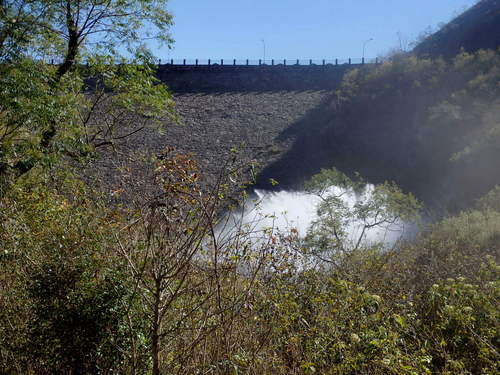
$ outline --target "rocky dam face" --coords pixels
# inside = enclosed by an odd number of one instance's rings
[[[237,150],[238,161],[246,167],[245,178],[252,179],[257,178],[257,185],[263,187],[271,177],[283,183],[282,188],[290,188],[303,170],[313,166],[311,171],[316,170],[321,164],[315,160],[296,165],[296,160],[287,156],[297,138],[305,133],[315,133],[323,120],[316,115],[324,112],[325,107],[331,107],[336,88],[347,70],[356,66],[262,66],[236,67],[232,66],[190,67],[159,67],[158,77],[172,89],[180,122],[164,122],[160,129],[148,128],[127,138],[113,149],[101,150],[101,157],[90,167],[97,183],[104,185],[105,190],[117,190],[122,181],[123,170],[140,180],[145,171],[148,158],[171,146],[184,153],[193,153],[202,171],[210,177],[218,174],[222,165],[231,156],[231,150]],[[284,157],[290,160],[282,166]],[[317,147],[313,155],[320,155]]]
[[[147,128],[126,138],[117,147],[100,150],[101,156],[90,166],[88,175],[105,191],[133,190],[134,196],[142,195],[150,177],[152,155],[158,155],[168,147],[173,147],[180,152],[192,154],[206,178],[214,180],[226,162],[234,156],[242,167],[242,182],[252,181],[254,190],[300,190],[304,182],[323,168],[335,167],[348,174],[359,172],[372,184],[389,180],[395,181],[406,191],[414,191],[416,184],[411,175],[406,179],[399,165],[397,147],[402,147],[391,134],[374,136],[360,131],[357,126],[338,119],[339,106],[336,90],[349,67],[342,66],[256,67],[215,67],[211,68],[177,67],[159,72],[159,77],[172,88],[179,122],[166,121],[158,128]],[[386,151],[392,151],[394,163],[381,162],[377,157],[379,149],[366,146],[375,143]]]
[[[175,93],[176,110],[180,118],[180,123],[164,123],[161,129],[147,128],[128,138],[116,148],[101,150],[101,157],[92,165],[92,169],[97,172],[97,179],[113,188],[120,183],[118,171],[128,170],[130,174],[138,176],[144,173],[145,159],[149,155],[159,153],[168,146],[172,146],[181,152],[193,153],[202,171],[210,176],[216,176],[220,171],[221,166],[231,157],[231,149],[236,149],[240,164],[247,165],[246,177],[251,179],[270,166],[278,162],[291,148],[294,142],[293,133],[304,129],[310,125],[303,121],[310,114],[329,101],[334,91],[322,90],[308,90],[304,91],[193,93]],[[267,180],[269,176],[258,178]]]

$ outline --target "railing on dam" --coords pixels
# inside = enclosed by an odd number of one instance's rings
[[[169,59],[165,61],[159,60],[159,65],[169,65],[202,66],[223,65],[244,66],[285,66],[294,65],[305,66],[348,65],[377,64],[383,61],[379,58],[354,58],[340,59],[337,58],[333,59]]]
[[[376,64],[382,63],[384,61],[380,58],[352,58],[340,59],[336,58],[334,59],[250,59],[168,59],[166,60],[158,59],[158,65],[169,66],[254,66],[326,66]],[[43,60],[52,65],[57,65],[62,64],[63,60],[47,59],[49,60]],[[116,62],[119,64],[124,62]]]

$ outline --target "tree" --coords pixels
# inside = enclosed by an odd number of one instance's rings
[[[66,155],[77,157],[88,154],[97,147],[110,145],[142,129],[146,123],[174,114],[171,94],[154,76],[153,57],[144,46],[145,40],[152,39],[168,45],[171,41],[168,31],[171,24],[171,16],[166,9],[166,1],[77,0],[53,1],[4,0],[0,2],[0,59],[3,63],[0,69],[0,167],[0,186],[3,190],[15,179],[51,158]],[[35,61],[37,57],[47,55],[63,61],[57,68]],[[89,66],[76,63],[84,56]],[[121,56],[126,52],[132,57],[126,59]]]
[[[117,367],[127,353],[114,339],[122,340],[123,311],[119,309],[127,294],[122,278],[102,280],[120,271],[107,263],[111,258],[103,252],[108,236],[98,236],[99,225],[86,231],[86,219],[104,214],[105,208],[97,213],[87,210],[86,202],[94,202],[95,196],[87,195],[82,200],[74,178],[66,188],[60,175],[73,172],[75,163],[93,156],[98,147],[111,146],[148,125],[160,124],[164,117],[173,115],[172,94],[155,77],[154,58],[142,44],[148,37],[169,44],[170,15],[166,10],[166,1],[0,0],[0,235],[4,249],[0,260],[5,287],[0,304],[13,309],[0,315],[2,330],[17,337],[4,353],[5,339],[1,339],[0,360],[15,372],[28,372],[21,363],[10,364],[11,350],[38,343],[37,350],[29,350],[22,357],[31,359],[49,372],[64,372],[68,367],[77,370],[94,372],[95,366]],[[43,59],[52,58],[63,63],[56,66],[44,63]],[[23,318],[9,324],[15,310]],[[47,210],[38,210],[44,202],[48,204]],[[21,295],[21,299],[9,297],[13,294]],[[25,204],[26,210],[18,210],[21,204]],[[46,211],[51,220],[44,220]],[[27,261],[32,255],[36,262]]]
[[[420,205],[411,194],[406,195],[393,183],[384,183],[371,188],[361,179],[353,180],[341,172],[334,169],[323,170],[312,178],[306,185],[306,190],[320,198],[320,202],[317,207],[318,218],[312,222],[305,239],[306,249],[323,261],[335,266],[339,267],[359,250],[371,245],[366,242],[368,231],[375,229],[386,231],[394,230],[391,226],[404,224],[404,221],[416,220]]]
[[[172,23],[172,17],[166,9],[167,0],[139,0],[135,1],[109,0],[1,0],[0,5],[0,59],[4,61],[17,56],[52,55],[59,58],[63,57],[64,61],[57,70],[60,77],[71,69],[82,50],[88,51],[105,50],[115,55],[115,47],[125,47],[131,51],[147,39],[153,39],[168,44],[172,42],[168,30]]]
[[[179,153],[170,148],[160,156],[155,171],[155,181],[163,188],[157,195],[142,203],[127,225],[116,234],[119,254],[124,261],[135,284],[134,292],[141,301],[141,319],[149,324],[150,351],[153,362],[152,374],[169,373],[190,373],[204,366],[221,366],[231,353],[229,346],[234,345],[235,320],[240,318],[259,275],[266,269],[265,265],[269,260],[271,248],[269,238],[259,244],[250,242],[256,239],[237,225],[229,227],[232,219],[221,217],[222,210],[227,207],[227,196],[231,191],[232,182],[229,176],[239,173],[237,165],[229,161],[222,169],[219,177],[213,185],[206,183],[191,156]],[[204,348],[208,363],[194,359],[199,367],[190,369],[192,358],[200,346]]]

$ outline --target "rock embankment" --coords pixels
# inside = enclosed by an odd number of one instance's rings
[[[147,156],[160,153],[166,146],[172,146],[182,152],[193,153],[203,171],[209,178],[217,175],[224,162],[231,157],[231,148],[237,148],[240,162],[248,166],[255,164],[255,170],[247,170],[247,178],[252,173],[257,173],[265,167],[279,159],[292,145],[294,138],[282,136],[287,130],[308,125],[302,120],[312,111],[331,97],[332,91],[282,91],[278,92],[258,92],[200,93],[188,93],[175,95],[177,111],[181,119],[181,124],[166,123],[162,130],[147,129],[129,138],[114,150],[104,150],[102,156],[92,167],[97,174],[96,181],[104,185],[107,190],[115,189],[120,182],[119,176],[131,175],[137,178],[144,174]]]

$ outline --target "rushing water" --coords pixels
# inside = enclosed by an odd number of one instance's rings
[[[242,224],[257,234],[270,228],[274,233],[279,232],[283,233],[292,230],[296,231],[301,238],[305,236],[311,224],[317,217],[317,207],[321,200],[320,196],[304,192],[296,192],[284,191],[276,192],[255,190],[242,209],[237,212],[231,214],[232,225]],[[363,243],[382,243],[388,248],[400,239],[409,237],[415,230],[415,225],[397,220],[393,223],[374,227],[366,230],[363,236]],[[339,187],[333,187],[330,192],[338,196],[342,195],[342,199],[350,209],[358,202],[369,197],[373,189],[373,185],[368,185],[363,193],[359,194],[343,192]],[[348,226],[349,240],[356,241],[362,233],[363,227],[362,223],[353,221]]]

